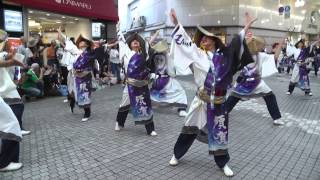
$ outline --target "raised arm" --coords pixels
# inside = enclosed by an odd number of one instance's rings
[[[158,36],[160,32],[160,30],[157,30],[151,37],[148,43],[151,45],[152,45],[152,44],[156,39]]]
[[[57,29],[58,33],[58,39],[63,41],[64,43],[67,39],[67,36],[66,35],[62,33],[61,28],[61,26]]]
[[[175,10],[171,8],[170,17],[170,18],[175,27],[171,35],[172,37],[172,44],[170,45],[174,46],[170,49],[173,51],[177,51],[180,53],[175,52],[174,55],[179,57],[177,58],[181,59],[178,61],[186,61],[184,62],[188,64],[188,67],[193,62],[199,61],[202,58],[207,57],[207,56],[204,51],[202,52],[192,40],[185,30],[182,25],[178,23],[178,21]]]
[[[116,26],[117,34],[118,41],[117,42],[119,45],[119,58],[121,59],[128,55],[131,51],[131,49],[130,49],[128,44],[127,44],[123,34],[120,30],[120,22],[118,22]]]
[[[318,40],[314,42],[310,45],[309,54],[312,52],[314,46],[319,42],[320,42],[320,39],[318,39]]]
[[[243,31],[244,29],[245,34],[246,34],[251,26],[257,19],[256,17],[252,17],[247,11],[245,14],[245,25]]]
[[[244,51],[244,47],[243,47],[245,36],[247,33],[252,24],[258,19],[253,17],[247,12],[245,14],[245,24],[244,28],[240,31],[238,35],[239,35],[240,39],[240,50],[239,57],[237,58],[241,59],[242,56]],[[233,40],[233,41],[231,42],[236,44],[233,46],[237,47],[237,45],[235,45],[239,42]]]

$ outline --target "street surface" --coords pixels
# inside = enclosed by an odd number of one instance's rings
[[[196,141],[185,156],[180,161],[180,165],[171,168],[168,163],[172,155],[174,145],[185,119],[178,117],[175,107],[155,107],[154,117],[156,130],[159,135],[155,137],[147,136],[143,126],[135,126],[129,114],[125,129],[119,132],[114,131],[115,120],[122,93],[122,87],[118,85],[103,89],[94,93],[91,119],[86,122],[81,122],[83,111],[76,108],[75,114],[71,114],[67,104],[63,103],[64,97],[47,98],[25,103],[24,124],[25,128],[32,131],[31,135],[25,136],[21,144],[20,159],[24,165],[22,169],[14,172],[0,173],[0,180],[39,179],[102,179],[106,180],[119,179],[164,179],[192,180],[209,179],[213,180],[228,179],[215,164],[213,158],[208,155],[207,145]],[[311,76],[311,84],[314,97],[305,96],[301,90],[296,88],[292,96],[285,95],[290,77],[286,74],[272,76],[266,81],[276,94],[285,125],[281,127],[273,126],[272,121],[262,98],[242,102],[238,104],[230,115],[229,138],[229,150],[231,158],[229,165],[236,175],[231,179],[239,179],[256,180],[263,179],[270,180],[274,179],[279,180],[320,180],[320,77]],[[195,88],[192,77],[179,77],[181,83],[187,92],[189,104],[195,93]]]

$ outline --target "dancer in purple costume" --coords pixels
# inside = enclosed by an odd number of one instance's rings
[[[158,135],[156,134],[153,119],[153,112],[151,104],[150,94],[148,86],[150,78],[150,72],[146,58],[146,53],[145,42],[142,37],[135,33],[131,35],[126,39],[124,37],[119,28],[119,23],[117,24],[118,38],[120,59],[123,60],[124,66],[125,71],[127,76],[126,79],[126,85],[123,92],[122,101],[121,101],[117,116],[115,130],[117,131],[121,130],[124,126],[126,119],[130,109],[131,109],[135,124],[140,124],[145,125],[146,130],[148,135],[154,136]]]
[[[192,41],[181,24],[179,24],[175,11],[172,9],[170,14],[171,19],[175,26],[172,35],[173,40],[171,46],[171,50],[177,65],[176,70],[182,72],[192,66],[195,82],[198,88],[197,94],[191,104],[186,117],[186,121],[178,138],[174,148],[174,154],[168,164],[174,166],[178,164],[180,159],[188,150],[196,139],[203,142],[208,143],[209,149],[209,154],[213,155],[217,166],[222,169],[226,176],[233,176],[233,172],[227,164],[230,158],[228,151],[228,114],[225,108],[225,103],[226,93],[228,88],[232,82],[233,76],[235,73],[249,63],[254,62],[244,41],[245,33],[255,20],[246,13],[246,26],[239,34],[234,37],[228,46],[224,46],[220,38],[209,32],[199,26]]]
[[[274,121],[273,120],[274,125],[283,125],[284,123],[281,119],[281,114],[277,102],[276,98],[270,87],[266,84],[262,78],[277,73],[276,66],[274,62],[278,58],[281,51],[281,47],[283,43],[279,44],[277,49],[275,49],[275,54],[268,54],[261,52],[265,47],[265,39],[258,37],[253,37],[247,40],[247,44],[255,62],[249,64],[243,68],[231,93],[226,102],[227,111],[230,112],[241,99],[248,99],[252,98],[263,97],[266,103],[269,112]]]
[[[289,85],[288,90],[285,94],[290,95],[292,94],[295,87],[296,86],[298,86],[301,90],[305,92],[305,96],[306,95],[312,96],[312,94],[310,86],[310,82],[307,67],[307,65],[313,61],[313,59],[309,57],[312,51],[313,47],[319,40],[313,43],[308,47],[305,47],[305,42],[301,38],[293,47],[288,41],[287,46],[287,48],[286,48],[288,56],[289,56],[293,55],[296,62],[294,66],[292,76]]]
[[[156,78],[152,85],[150,92],[151,92],[151,100],[157,103],[163,103],[173,105],[178,107],[179,116],[184,117],[186,116],[187,102],[187,98],[186,94],[180,83],[173,77],[176,76],[174,65],[171,62],[170,58],[170,54],[168,52],[169,47],[166,40],[160,40],[154,45],[150,47],[149,53],[149,57],[151,72],[156,73]]]

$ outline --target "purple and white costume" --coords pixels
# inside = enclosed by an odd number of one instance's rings
[[[221,49],[217,49],[215,52],[205,51],[201,49],[193,42],[184,29],[182,25],[178,24],[175,28],[172,34],[173,41],[171,45],[171,49],[174,56],[173,60],[175,61],[177,71],[182,73],[188,69],[190,65],[192,66],[195,82],[198,88],[197,94],[191,103],[186,117],[186,121],[179,136],[174,148],[174,155],[178,160],[185,154],[192,144],[195,138],[203,142],[208,143],[209,153],[214,155],[215,161],[220,168],[224,167],[229,160],[228,147],[228,113],[225,109],[225,104],[227,88],[231,84],[234,73],[248,63],[242,62],[242,58],[247,61],[253,62],[244,41],[244,30],[237,35],[228,46]],[[246,55],[246,59],[242,57]]]
[[[238,79],[241,79],[240,82],[237,82],[234,87],[232,91],[231,95],[236,97],[241,98],[261,97],[271,93],[272,91],[270,87],[266,84],[262,78],[269,76],[278,72],[276,66],[275,67],[274,55],[259,52],[258,55],[252,57],[256,61],[253,63],[249,64],[243,68]]]
[[[307,64],[311,63],[311,58],[308,58],[308,57],[312,50],[313,45],[307,48],[300,49],[288,44],[287,47],[287,52],[288,56],[289,56],[293,55],[296,62],[294,66],[292,75],[289,86],[288,93],[292,93],[296,85],[303,91],[307,94],[311,94],[310,83],[307,66]]]
[[[73,65],[73,69],[77,72],[80,72],[86,74],[86,75],[79,77],[81,76],[75,76],[75,99],[79,107],[84,107],[82,108],[90,107],[91,103],[92,82],[93,59],[91,51],[85,50],[77,59]]]
[[[151,104],[150,94],[148,86],[150,73],[146,59],[144,53],[137,52],[130,49],[122,33],[120,31],[118,34],[119,50],[119,58],[123,61],[125,70],[127,77],[126,81],[126,85],[123,91],[122,99],[120,105],[117,116],[117,122],[120,127],[123,127],[130,109],[131,109],[135,124],[142,124],[146,126],[147,134],[151,134],[154,129],[153,116],[153,112]],[[145,46],[141,44],[143,40],[141,40],[139,44],[143,47]]]
[[[151,97],[152,101],[159,103],[165,103],[172,104],[176,105],[179,109],[177,110],[186,110],[187,106],[187,97],[185,92],[183,88],[177,80],[173,78],[175,76],[175,72],[174,69],[169,69],[168,64],[170,60],[168,54],[167,56],[167,52],[163,52],[161,53],[157,53],[153,54],[151,60],[153,64],[152,68],[154,72],[158,77],[153,83],[150,92],[151,90]]]

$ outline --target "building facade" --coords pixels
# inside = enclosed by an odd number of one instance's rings
[[[117,9],[117,0],[45,0],[47,1],[39,0],[0,0],[0,13],[4,15],[0,17],[0,28],[6,30],[12,38],[23,36],[28,37],[37,34],[41,35],[43,38],[43,42],[48,43],[53,39],[57,39],[57,28],[61,27],[67,36],[76,38],[81,34],[87,38],[91,38],[96,40],[101,39],[114,39],[116,36],[116,30],[115,25],[118,20]]]
[[[297,8],[294,1],[286,1],[272,0],[230,0],[224,1],[202,0],[197,1],[191,0],[119,0],[119,9],[118,11],[121,23],[121,30],[126,31],[141,31],[147,38],[153,33],[155,29],[161,29],[161,36],[167,37],[170,42],[170,33],[173,27],[168,15],[172,7],[176,10],[180,23],[184,25],[191,36],[195,31],[195,26],[200,25],[205,27],[219,36],[225,42],[229,42],[233,35],[237,33],[243,28],[244,22],[244,15],[247,11],[254,16],[258,17],[258,21],[253,26],[251,30],[253,35],[265,37],[269,46],[274,42],[279,41],[279,38],[287,37],[288,31],[295,41],[300,38],[313,39],[320,30],[320,13],[319,9],[320,5],[311,0],[307,0],[306,4],[302,7]],[[310,21],[312,13],[317,14],[313,16],[314,20]],[[281,7],[283,7],[283,12],[281,12]]]

